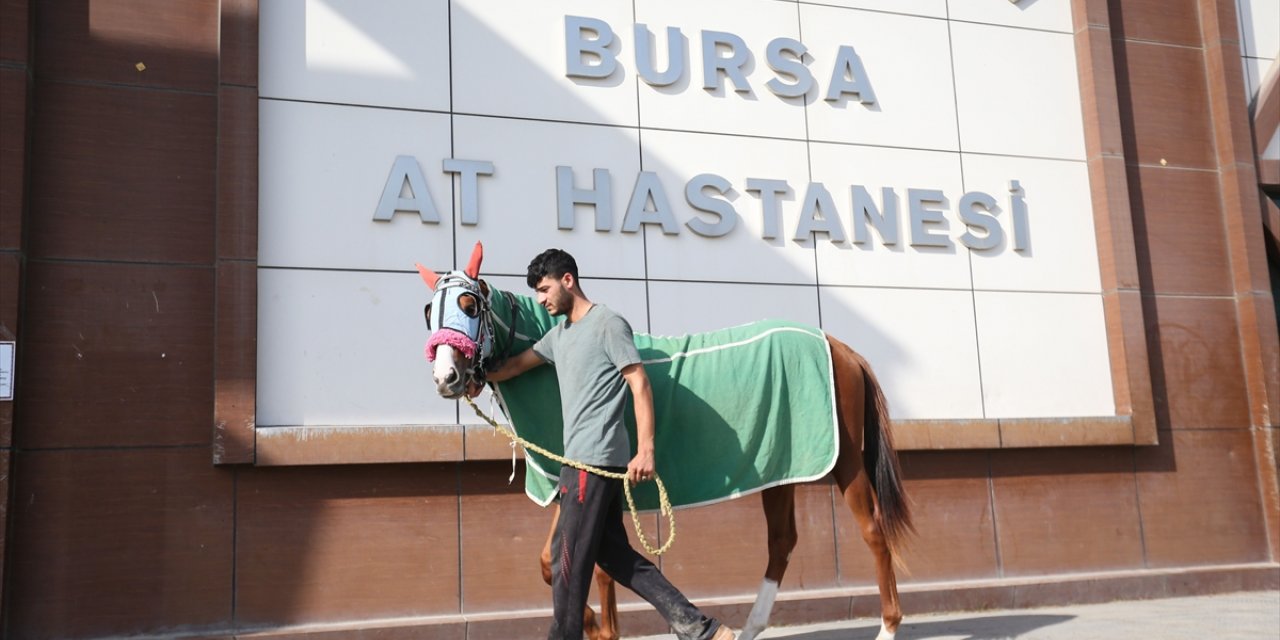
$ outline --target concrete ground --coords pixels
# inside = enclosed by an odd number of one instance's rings
[[[1164,640],[1280,640],[1280,590],[1230,594],[1016,610],[995,610],[939,615],[921,615],[907,618],[899,629],[896,640],[1001,640],[1014,638],[1033,640],[1100,640],[1114,638]],[[874,640],[879,630],[879,620],[856,619],[843,622],[772,628],[761,634],[760,639],[821,640]],[[671,640],[675,635],[646,636],[640,640]]]

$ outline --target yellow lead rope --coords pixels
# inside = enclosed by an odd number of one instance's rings
[[[623,480],[624,492],[636,532],[642,546],[649,554],[661,555],[667,551],[673,543],[676,534],[673,510],[664,485],[656,473],[653,478],[658,490],[660,505],[659,513],[667,517],[669,524],[669,534],[664,544],[659,548],[654,548],[644,534],[632,494],[630,481],[627,474],[610,472],[564,458],[522,438],[510,430],[500,425],[480,410],[470,397],[463,396],[478,416],[498,431],[516,443],[527,449],[567,466],[607,478]]]

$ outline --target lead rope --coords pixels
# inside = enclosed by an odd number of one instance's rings
[[[632,494],[630,481],[626,473],[610,472],[562,457],[520,437],[512,431],[500,425],[480,409],[469,396],[464,398],[478,416],[495,429],[512,440],[513,447],[517,444],[564,465],[603,477],[622,480],[626,499],[636,533],[644,550],[653,555],[663,555],[674,542],[676,533],[673,509],[664,485],[656,473],[653,478],[658,490],[660,505],[659,512],[669,520],[669,534],[664,544],[658,548],[653,547],[643,532],[638,513]]]

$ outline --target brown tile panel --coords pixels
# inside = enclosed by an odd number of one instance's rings
[[[1136,568],[1143,566],[1141,530],[1133,473],[1132,450],[1125,448],[1079,448],[992,452],[992,475],[994,507],[1001,560],[1005,577],[1051,573]]]
[[[1118,103],[1114,53],[1109,30],[1104,27],[1093,27],[1077,31],[1074,38],[1081,91],[1082,114],[1084,118],[1087,158],[1122,156],[1124,151],[1122,131]]]
[[[1249,405],[1243,368],[1234,300],[1223,298],[1208,299],[1158,296],[1148,299],[1154,312],[1147,317],[1149,336],[1155,344],[1152,365],[1154,376],[1159,382],[1155,396],[1158,414],[1165,416],[1160,428],[1185,429],[1214,428],[1247,428],[1250,424]]]
[[[1219,431],[1198,430],[1194,431],[1175,431],[1165,436],[1158,447],[1136,449],[1139,491],[1148,564],[1152,568],[1262,561],[1269,559],[1264,516],[1258,489],[1258,478],[1251,434],[1244,430]]]
[[[453,465],[380,465],[290,468],[240,468],[237,487],[236,580],[235,590],[237,623],[242,628],[455,613],[459,612],[457,467]]]
[[[1210,109],[1206,92],[1187,88],[1207,86],[1202,50],[1130,41],[1114,41],[1120,117],[1125,134],[1125,154],[1128,161],[1157,166],[1164,160],[1171,166],[1215,169]]]
[[[516,482],[508,484],[511,466],[501,462],[479,462],[461,465],[461,557],[463,578],[463,609],[468,614],[551,607],[551,591],[542,578],[539,559],[551,527],[554,510],[537,506],[524,493],[523,483],[524,465],[518,465]],[[593,595],[591,602],[597,607],[597,598]],[[630,530],[630,519],[626,517],[626,526]],[[618,595],[623,597],[623,589],[618,589]]]
[[[232,474],[209,466],[207,447],[142,450],[23,452],[16,454],[8,578],[8,635],[15,638],[71,638],[226,629],[231,625],[233,488]]]
[[[41,142],[33,147],[28,246],[30,256],[210,264],[213,258],[216,137],[216,97],[181,93],[37,82],[34,137]]]
[[[259,25],[258,14],[258,0],[221,0],[221,22],[220,81],[225,84],[249,86],[257,86]]]
[[[1110,25],[1109,9],[1107,0],[1071,0],[1074,30],[1078,33],[1091,27],[1098,27],[1110,30]]]
[[[988,479],[988,452],[914,452],[901,456],[906,491],[911,505],[916,534],[905,547],[902,558],[909,572],[899,572],[899,584],[922,583],[950,580],[995,578],[998,574],[994,530]],[[837,522],[842,577],[850,565],[859,567],[856,573],[868,573],[871,555],[846,508]]]
[[[1196,0],[1125,0],[1109,2],[1111,27],[1116,37],[1196,47],[1200,44],[1199,18]]]
[[[16,250],[21,248],[21,234],[26,173],[27,111],[26,107],[28,78],[25,70],[3,67],[0,71],[0,164],[4,169],[0,174],[0,250]]]
[[[463,457],[463,431],[454,425],[434,426],[404,425],[374,426],[300,426],[258,427],[255,432],[256,464],[260,466],[280,466],[458,461]]]
[[[1212,172],[1129,166],[1130,195],[1135,204],[1134,227],[1139,267],[1144,277],[1144,293],[1233,296],[1225,228],[1222,214],[1217,173]]]
[[[256,412],[256,295],[257,273],[254,263],[236,262],[220,262],[217,268],[217,299],[215,337],[213,458],[215,464],[250,463],[254,461]]]
[[[218,43],[219,21],[217,0],[188,0],[180,3],[167,0],[96,0],[92,2],[35,2],[35,63],[38,77],[54,79],[82,80],[213,92],[218,76]],[[136,66],[139,62],[146,66],[141,72]]]
[[[236,87],[222,87],[219,92],[218,117],[217,256],[223,258],[254,261],[257,257],[258,179],[258,103],[256,90]]]
[[[1258,476],[1260,497],[1263,507],[1271,556],[1274,561],[1280,559],[1280,428],[1268,428],[1252,429],[1253,444],[1255,456],[1255,462],[1258,466]]]
[[[29,57],[29,32],[30,28],[29,17],[29,0],[0,0],[0,60],[22,64],[27,64]]]
[[[1240,295],[1235,302],[1240,326],[1242,352],[1247,355],[1244,363],[1248,392],[1252,426],[1263,427],[1280,425],[1280,343],[1280,337],[1276,334],[1277,320],[1275,312],[1275,300],[1268,291],[1258,294]]]
[[[9,528],[8,526],[10,510],[10,481],[12,466],[13,451],[6,447],[0,449],[0,520],[6,523],[5,531],[0,531],[0,575],[8,575],[5,563],[6,552],[8,547]],[[0,581],[0,601],[7,602],[4,586],[4,581]]]
[[[979,449],[996,448],[1000,446],[998,421],[994,419],[972,419],[968,420],[894,420],[891,425],[895,448],[899,451],[953,449]]]
[[[1101,283],[1104,293],[1120,290],[1138,290],[1142,284],[1137,260],[1134,213],[1131,203],[1128,173],[1123,156],[1092,157],[1088,162]]]
[[[15,440],[25,448],[209,444],[213,404],[210,386],[213,370],[213,271],[206,268],[111,264],[77,264],[30,261],[26,278],[23,381],[18,390],[23,416]]]
[[[756,594],[768,564],[768,543],[767,528],[760,495],[753,495],[728,502],[677,511],[677,536],[675,544],[662,558],[661,566],[664,574],[692,600],[732,595]],[[832,587],[836,585],[836,569],[831,557],[833,546],[831,483],[823,482],[796,486],[795,511],[798,540],[781,586],[783,591]]]
[[[1133,422],[1128,416],[1107,416],[1087,418],[1058,418],[1000,419],[1001,448],[1050,447],[1092,445],[1111,445],[1134,444]]]
[[[1117,415],[1129,415],[1132,425],[1134,442],[1138,444],[1153,444],[1158,435],[1152,390],[1152,382],[1143,304],[1140,293],[1136,291],[1114,291],[1103,294],[1103,307],[1106,324]]]

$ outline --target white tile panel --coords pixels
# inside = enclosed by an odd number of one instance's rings
[[[772,93],[765,84],[776,76],[766,63],[766,46],[777,37],[800,39],[796,5],[774,0],[707,0],[693,3],[676,0],[637,0],[635,21],[647,25],[652,34],[658,68],[667,69],[667,27],[679,28],[686,42],[686,71],[674,84],[658,88],[638,79],[641,126],[648,127],[781,137],[803,139],[806,133],[802,98],[784,99]],[[744,75],[750,87],[750,93],[738,93],[732,80],[722,77],[719,89],[711,91],[704,89],[702,43],[704,30],[732,33],[742,39],[750,51],[750,61],[744,69]],[[624,55],[629,71],[636,72],[634,39],[628,22]]]
[[[648,274],[649,278],[816,284],[812,239],[797,242],[792,239],[800,211],[800,201],[808,182],[805,142],[646,130],[641,133],[644,170],[657,173],[674,214],[678,235],[666,235],[660,225],[645,225]],[[691,177],[708,172],[727,179],[733,188],[729,198],[739,217],[734,229],[721,237],[706,237],[694,232],[686,223],[698,217],[714,224],[716,216],[698,212],[686,201],[685,188]],[[785,180],[792,190],[792,196],[781,200],[777,238],[766,240],[762,201],[758,193],[748,193],[747,178]]]
[[[946,21],[801,4],[803,40],[814,60],[810,65],[821,92],[811,93],[807,108],[809,139],[928,149],[957,150],[955,105]],[[836,53],[841,45],[852,46],[861,60],[877,100],[874,105],[865,105],[845,99],[835,102],[825,101]]]
[[[1237,7],[1241,24],[1241,36],[1242,53],[1247,56],[1272,59],[1280,57],[1280,3],[1275,0],[1237,0]]]
[[[622,219],[639,167],[639,149],[636,129],[481,117],[456,116],[454,123],[456,157],[494,162],[495,174],[481,179],[479,191],[479,224],[458,226],[458,252],[469,251],[478,239],[486,245],[486,272],[524,276],[530,259],[547,248],[557,247],[572,253],[578,261],[583,277],[644,278],[644,248],[641,234],[621,234]],[[595,232],[595,209],[579,205],[574,230],[560,230],[558,226],[555,166],[572,166],[579,189],[591,186],[594,167],[611,171],[613,214],[611,231]]]
[[[649,295],[654,335],[677,336],[726,328],[765,319],[789,320],[815,326],[819,325],[817,288],[810,286],[712,283],[650,282]]]
[[[947,17],[947,0],[819,0],[809,4],[827,5],[876,11],[942,18]]]
[[[1096,239],[1087,164],[1083,162],[961,154],[967,191],[981,191],[993,197],[999,210],[995,214],[1004,237],[1003,243],[993,249],[972,251],[973,282],[976,289],[1036,291],[1101,292]],[[1024,251],[1014,251],[1014,227],[1010,188],[1012,179],[1019,182],[1026,207],[1030,248]]]
[[[897,419],[966,419],[983,417],[972,296],[969,291],[820,287],[821,305],[824,329],[863,355],[872,365],[889,403],[891,415]]]
[[[1072,35],[957,22],[952,24],[952,33],[961,146],[964,151],[1083,160],[1085,152],[1079,83]]]
[[[447,111],[449,107],[449,72],[448,1],[388,0],[372,3],[355,0],[274,0],[260,4],[259,74],[261,96],[315,101]]]
[[[636,89],[631,42],[632,7],[629,2],[593,2],[578,0],[551,3],[516,0],[460,0],[452,3],[452,25],[453,103],[455,112],[636,126],[637,122]],[[609,24],[617,36],[613,50],[620,52],[618,71],[607,79],[594,80],[566,78],[565,19],[565,15],[597,18]]]
[[[955,20],[1072,33],[1074,30],[1071,9],[1072,0],[1021,0],[1017,3],[1006,0],[948,0],[950,19]]]
[[[823,284],[969,289],[971,285],[968,250],[954,241],[964,230],[954,209],[963,194],[960,159],[957,153],[814,143],[810,150],[813,179],[826,185],[833,196],[848,238],[847,242],[835,244],[824,238],[817,243],[818,279]],[[942,190],[946,197],[947,236],[953,240],[954,248],[912,247],[908,189]],[[868,224],[870,241],[860,245],[855,244],[851,185],[863,185],[883,212],[882,188],[892,188],[896,196],[899,238],[896,245],[885,245],[877,231]],[[930,224],[929,231],[941,234],[941,228]]]
[[[442,171],[442,161],[450,156],[449,115],[372,108],[261,100],[259,128],[259,265],[403,270],[419,260],[436,268],[447,268],[452,260],[452,213],[450,177]],[[416,212],[399,212],[387,223],[373,219],[397,155],[416,157],[440,217],[439,224],[424,223]]]
[[[259,426],[322,425],[456,424],[455,403],[438,398],[431,379],[431,367],[423,355],[428,335],[421,309],[431,296],[416,273],[392,273],[259,269],[257,419]]]
[[[1094,294],[1056,294],[977,292],[975,296],[979,345],[986,412],[989,418],[1099,416],[1115,415],[1115,409],[1101,296]]]

